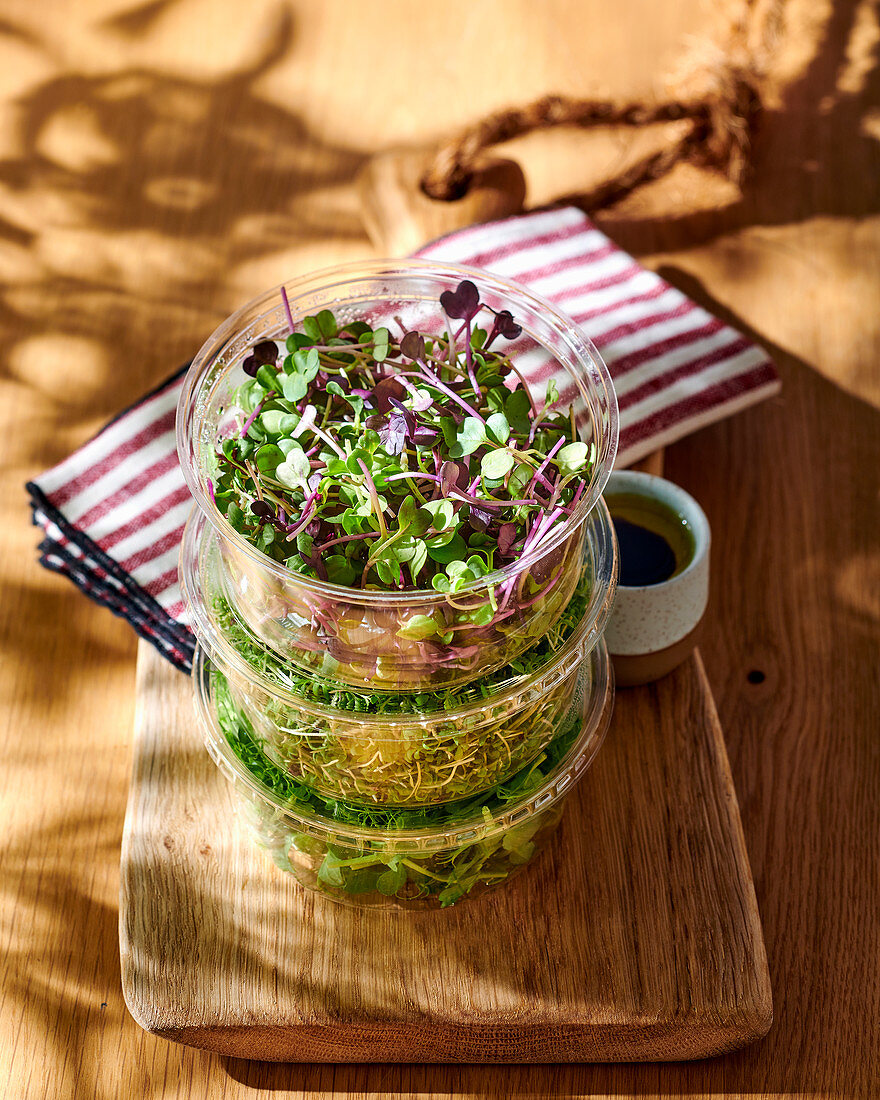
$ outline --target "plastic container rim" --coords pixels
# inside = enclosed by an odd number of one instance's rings
[[[203,555],[211,549],[204,544],[205,532],[209,530],[197,508],[191,513],[185,528],[180,561],[180,582],[182,594],[194,620],[194,629],[199,643],[222,672],[231,669],[285,705],[322,719],[336,721],[345,718],[362,725],[392,727],[398,724],[426,729],[466,719],[485,710],[511,702],[540,685],[549,692],[570,670],[568,666],[573,656],[587,657],[601,639],[613,602],[617,579],[617,543],[607,506],[601,497],[590,521],[596,525],[599,546],[597,575],[610,556],[607,586],[597,581],[583,617],[558,652],[540,668],[520,678],[507,682],[497,694],[471,700],[461,707],[416,714],[395,715],[344,711],[309,700],[265,677],[245,660],[214,623],[203,594]],[[239,619],[239,625],[261,648],[268,649]],[[482,724],[498,720],[488,715]]]
[[[201,509],[222,538],[226,539],[258,565],[288,583],[295,583],[320,596],[338,598],[344,593],[349,602],[405,604],[435,603],[441,594],[431,589],[415,589],[406,592],[358,590],[308,577],[287,568],[265,555],[226,522],[206,490],[188,452],[200,434],[197,405],[203,378],[216,357],[213,352],[235,336],[242,316],[262,304],[278,301],[282,286],[286,289],[294,318],[301,319],[296,307],[299,297],[320,290],[328,296],[325,305],[331,305],[334,287],[396,276],[430,277],[447,275],[467,278],[499,295],[518,298],[530,308],[552,317],[555,327],[582,369],[578,378],[572,378],[584,396],[588,398],[587,380],[604,396],[608,407],[608,440],[603,459],[599,460],[588,488],[576,508],[539,550],[532,550],[514,562],[462,587],[458,593],[463,595],[505,582],[529,569],[577,531],[599,499],[613,467],[619,440],[618,403],[610,374],[599,351],[575,321],[549,301],[523,285],[465,265],[413,260],[377,260],[351,263],[321,269],[309,275],[280,284],[250,300],[218,326],[198,351],[183,381],[176,414],[176,436],[179,461],[188,487]],[[274,305],[259,316],[253,325],[278,308]]]
[[[206,749],[230,781],[242,783],[264,803],[281,812],[309,835],[323,837],[332,842],[392,842],[400,852],[409,841],[419,850],[427,842],[434,848],[456,847],[497,836],[548,809],[570,793],[576,783],[587,771],[606,736],[613,708],[614,688],[613,671],[603,642],[592,651],[588,658],[593,664],[592,690],[584,705],[581,732],[564,757],[556,765],[540,787],[526,797],[488,815],[477,813],[457,823],[398,830],[351,826],[317,814],[308,814],[285,802],[262,785],[239,760],[220,729],[213,703],[213,690],[210,682],[211,660],[201,646],[197,646],[193,666],[196,712],[202,723]]]

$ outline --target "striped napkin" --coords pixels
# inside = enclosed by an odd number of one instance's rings
[[[575,318],[599,348],[611,371],[619,401],[621,435],[617,466],[624,466],[697,429],[747,407],[777,392],[780,384],[775,369],[763,350],[711,315],[615,245],[577,209],[564,207],[467,228],[425,246],[416,257],[462,263],[519,280]],[[179,668],[189,670],[194,647],[177,581],[177,560],[183,525],[192,503],[175,455],[174,415],[185,367],[121,415],[66,460],[28,484],[35,524],[44,530],[40,563],[67,576],[86,594],[128,621]]]

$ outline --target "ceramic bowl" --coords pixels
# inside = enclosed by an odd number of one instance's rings
[[[710,536],[709,523],[702,509],[690,494],[664,478],[640,472],[622,471],[611,475],[605,491],[606,498],[624,494],[656,501],[677,513],[692,535],[692,548],[688,562],[669,578],[658,583],[633,586],[618,583],[615,603],[606,630],[606,642],[613,661],[618,687],[652,682],[667,674],[684,661],[697,643],[708,600]]]

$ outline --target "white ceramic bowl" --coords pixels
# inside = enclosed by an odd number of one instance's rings
[[[670,672],[688,656],[696,644],[708,601],[709,580],[710,528],[703,510],[692,496],[675,484],[658,476],[632,471],[613,472],[604,491],[607,499],[616,495],[641,496],[665,505],[680,516],[693,535],[693,551],[685,567],[660,583],[637,586],[618,584],[615,603],[606,630],[606,643],[614,664],[617,683],[622,686],[651,682]]]

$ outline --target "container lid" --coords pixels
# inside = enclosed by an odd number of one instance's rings
[[[493,791],[462,802],[407,810],[360,806],[322,797],[273,764],[261,751],[245,718],[223,690],[223,680],[202,648],[197,648],[193,672],[197,712],[202,720],[207,750],[228,779],[257,799],[285,826],[328,843],[355,844],[396,851],[418,851],[456,847],[497,836],[554,805],[568,793],[590,765],[607,732],[613,706],[613,678],[604,644],[599,644],[590,655],[592,690],[581,694],[572,725],[552,742],[541,756]]]

